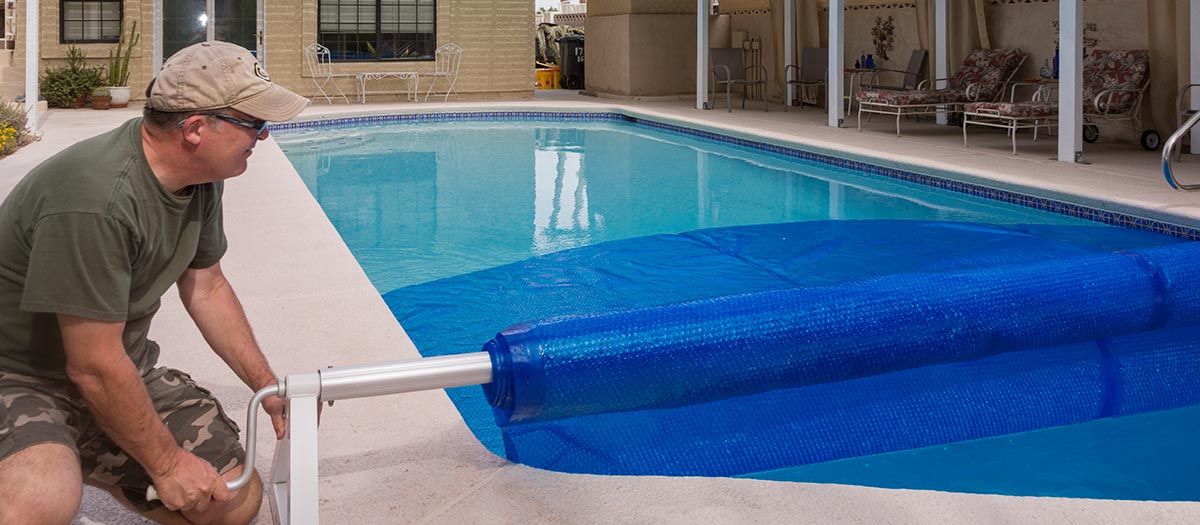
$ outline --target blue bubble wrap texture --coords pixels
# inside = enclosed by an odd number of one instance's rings
[[[517,462],[560,471],[611,474],[735,475],[1200,404],[1200,245],[1142,232],[1105,227],[1009,226],[901,221],[834,221],[734,227],[616,241],[557,253],[466,275],[399,289],[384,298],[425,356],[477,351],[482,342],[496,364],[496,380],[483,388],[452,389],[451,396],[483,443]]]

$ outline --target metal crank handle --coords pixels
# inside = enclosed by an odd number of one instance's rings
[[[247,419],[245,453],[245,461],[241,475],[234,480],[227,482],[228,490],[232,492],[244,487],[249,481],[254,471],[256,440],[256,430],[258,407],[264,399],[272,395],[282,397],[283,391],[280,384],[276,384],[257,391],[252,398],[247,409]],[[146,491],[146,501],[159,501],[159,494],[154,486],[150,485]]]

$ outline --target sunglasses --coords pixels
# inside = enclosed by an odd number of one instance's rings
[[[201,115],[218,119],[224,121],[249,129],[254,130],[256,135],[261,135],[268,126],[269,122],[265,120],[257,123],[245,120],[228,115],[216,113],[202,113]],[[177,123],[178,127],[182,128],[186,119]]]

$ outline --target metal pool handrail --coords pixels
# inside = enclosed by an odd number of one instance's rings
[[[1180,184],[1174,176],[1171,164],[1174,152],[1183,136],[1200,122],[1200,111],[1193,115],[1167,139],[1162,152],[1162,165],[1163,173],[1167,181],[1174,189],[1187,191],[1200,190],[1200,184]]]

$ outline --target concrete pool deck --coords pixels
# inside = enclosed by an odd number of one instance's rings
[[[720,478],[680,478],[571,475],[533,469],[497,458],[476,441],[443,391],[342,401],[325,410],[320,433],[320,510],[324,523],[941,523],[1200,523],[1200,503],[1017,497]],[[416,358],[417,352],[273,139],[259,144],[246,174],[227,183],[225,211],[230,248],[222,266],[238,291],[263,348],[279,375],[311,372],[322,367]],[[895,138],[891,124],[877,120],[862,132],[824,127],[824,112],[811,108],[793,112],[742,110],[698,111],[687,101],[632,102],[591,98],[567,93],[540,93],[534,101],[312,106],[300,118],[447,110],[614,110],[777,142],[846,151],[888,165],[903,164],[962,173],[962,180],[1084,204],[1105,203],[1104,208],[1200,228],[1200,195],[1172,191],[1158,172],[1158,154],[1119,144],[1084,145],[1088,165],[1068,165],[1049,160],[1056,150],[1052,140],[1033,144],[1023,135],[1014,157],[1002,132],[971,130],[971,148],[962,147],[961,129],[906,122],[904,138]],[[250,393],[209,350],[173,294],[167,294],[151,334],[163,347],[162,364],[187,370],[222,399],[232,418],[243,422]],[[30,168],[69,144],[107,130],[140,112],[54,110],[45,115],[43,139],[0,161],[0,195],[5,195]],[[138,523],[104,494],[89,489],[77,523]],[[265,422],[260,424],[257,467],[264,473],[269,467],[274,441]],[[1200,182],[1200,160],[1192,156],[1179,173],[1181,179]],[[271,512],[264,506],[257,522],[271,523]]]

